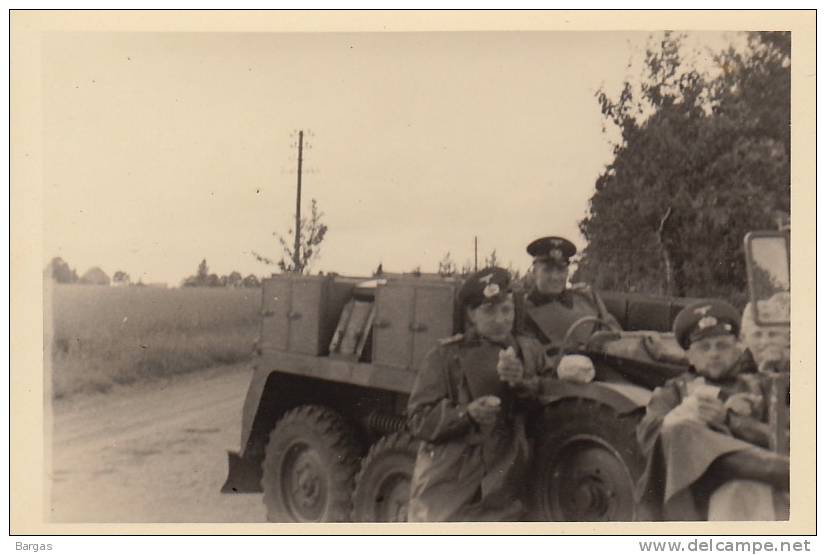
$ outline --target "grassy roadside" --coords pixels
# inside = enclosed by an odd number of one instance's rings
[[[105,392],[118,385],[126,385],[200,370],[221,364],[231,364],[251,359],[258,332],[259,289],[194,288],[178,289],[162,289],[143,287],[120,288],[70,285],[56,285],[51,290],[51,309],[46,316],[45,354],[53,399],[65,399],[81,393]]]

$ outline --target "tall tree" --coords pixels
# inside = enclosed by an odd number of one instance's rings
[[[573,279],[589,281],[600,288],[691,296],[724,296],[740,302],[744,299],[746,278],[742,252],[742,238],[749,229],[772,228],[778,213],[789,213],[789,160],[788,137],[790,53],[785,33],[751,33],[745,53],[730,49],[715,58],[720,70],[716,75],[702,74],[683,62],[679,37],[667,33],[660,43],[646,52],[644,78],[639,86],[626,82],[617,100],[600,91],[597,96],[604,117],[620,131],[620,139],[614,148],[614,158],[597,180],[587,217],[580,222],[580,230],[588,241]]]
[[[203,259],[199,264],[196,276],[196,280],[199,285],[205,285],[209,278],[209,268],[205,259]]]
[[[281,257],[277,261],[253,251],[253,256],[259,261],[269,265],[277,265],[282,272],[291,272],[301,274],[309,272],[311,265],[319,257],[321,244],[326,236],[329,227],[322,221],[324,214],[319,211],[316,199],[311,200],[311,213],[309,218],[301,218],[298,232],[298,257],[295,256],[295,230],[290,228],[285,236],[273,233],[277,238],[282,251]]]
[[[196,274],[185,278],[182,282],[182,286],[187,287],[204,287],[209,285],[210,275],[209,268],[206,259],[202,259],[197,268]]]

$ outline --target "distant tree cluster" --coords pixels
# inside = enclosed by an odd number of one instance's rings
[[[125,272],[119,270],[114,273],[112,280],[113,285],[117,285],[126,286],[131,284],[131,279],[129,275]]]
[[[457,268],[455,262],[452,260],[450,252],[447,252],[444,256],[438,263],[438,274],[446,277],[453,276],[457,274]]]
[[[183,280],[181,285],[184,287],[260,287],[260,280],[253,274],[243,277],[238,271],[233,271],[227,275],[218,275],[210,272],[205,258],[199,264],[195,275],[187,277]]]
[[[43,274],[58,283],[67,284],[100,285],[107,286],[111,284],[120,285],[124,284],[129,284],[129,276],[125,272],[119,271],[115,272],[114,277],[110,278],[100,267],[94,266],[88,269],[83,275],[79,276],[76,270],[71,267],[65,260],[60,257],[55,257],[49,262]]]
[[[597,179],[588,214],[578,225],[588,243],[582,254],[574,280],[590,282],[599,288],[687,296],[722,296],[741,303],[745,297],[746,275],[742,244],[748,230],[776,228],[776,222],[788,217],[790,209],[790,93],[791,37],[787,32],[749,33],[745,52],[730,48],[715,57],[718,72],[701,73],[685,64],[679,36],[668,34],[646,52],[645,73],[641,83],[626,82],[617,99],[602,91],[597,94],[603,115],[622,135],[614,147],[614,159]]]
[[[43,274],[60,284],[73,284],[115,286],[160,286],[165,288],[166,284],[153,283],[145,284],[140,280],[132,282],[129,274],[121,270],[115,271],[111,278],[99,267],[95,266],[91,268],[81,276],[64,260],[60,257],[55,257],[49,262]],[[237,271],[233,271],[229,274],[220,276],[210,272],[205,259],[199,264],[195,275],[187,277],[180,284],[185,287],[260,287],[261,284],[259,278],[252,274],[244,277]]]
[[[68,284],[78,282],[79,278],[76,271],[68,265],[69,264],[60,257],[56,257],[51,260],[46,269],[46,274],[59,283]]]
[[[464,278],[474,272],[473,264],[470,260],[466,260],[460,269],[453,259],[450,252],[446,252],[442,259],[438,261],[438,268],[437,273],[444,277],[452,277],[454,276]],[[495,248],[485,257],[482,269],[500,265],[496,252]],[[516,282],[522,280],[521,271],[510,264],[506,268],[510,274],[512,281]]]

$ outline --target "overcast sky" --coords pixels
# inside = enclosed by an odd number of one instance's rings
[[[280,253],[273,232],[287,232],[295,207],[295,149],[290,147],[293,129],[312,130],[311,149],[305,152],[304,207],[317,198],[330,229],[313,270],[368,276],[380,261],[387,271],[432,270],[448,250],[457,264],[473,258],[473,235],[479,238],[480,259],[495,248],[500,262],[525,269],[529,263],[524,245],[539,235],[560,234],[584,246],[576,223],[585,216],[596,178],[612,157],[595,94],[602,85],[615,97],[626,77],[637,77],[648,33],[531,32],[527,33],[464,33],[257,34],[205,33],[52,33],[44,40],[43,65],[45,172],[45,257],[61,256],[80,273],[97,264],[110,274],[123,269],[136,281],[178,283],[205,258],[214,273],[268,274],[274,270],[253,259],[251,250],[275,257]],[[693,34],[695,44],[721,46],[727,39],[720,33]]]

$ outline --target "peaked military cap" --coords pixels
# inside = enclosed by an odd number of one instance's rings
[[[709,300],[692,303],[679,312],[673,324],[673,330],[677,341],[683,349],[688,349],[692,342],[705,338],[730,334],[736,336],[740,333],[740,314],[733,306],[723,300]]]
[[[555,262],[561,265],[567,265],[570,258],[576,254],[577,250],[574,244],[565,238],[553,236],[539,238],[533,241],[527,246],[527,251],[535,260],[542,261],[550,261]]]
[[[461,307],[467,306],[475,308],[485,303],[492,303],[502,301],[510,291],[510,275],[507,270],[499,267],[491,267],[474,273],[467,278],[461,288],[458,295],[458,301]]]

